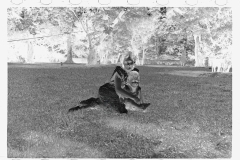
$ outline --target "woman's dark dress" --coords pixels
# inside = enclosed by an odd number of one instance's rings
[[[127,111],[124,103],[120,101],[119,97],[116,92],[115,90],[115,86],[114,81],[110,81],[112,82],[106,83],[99,88],[99,90],[98,97],[101,102],[102,103],[108,106],[110,106],[117,110],[121,113],[127,113]],[[128,76],[127,72],[119,66],[117,66],[114,71],[112,75],[112,76],[117,72],[120,77],[123,84],[125,84],[127,80]],[[134,68],[133,71],[135,71],[139,72],[140,71],[136,68]]]
[[[105,106],[112,108],[121,113],[126,113],[128,112],[126,108],[125,109],[125,104],[122,102],[121,102],[119,97],[115,90],[115,85],[113,75],[117,72],[122,82],[122,86],[124,86],[126,83],[128,76],[127,72],[122,68],[119,66],[117,66],[114,71],[112,75],[111,80],[109,83],[105,83],[104,85],[100,86],[98,94],[98,98],[93,98],[93,97],[86,100],[81,101],[80,104],[83,106],[79,106],[75,107],[69,109],[68,112],[77,111],[75,110],[91,107],[101,104],[102,104]],[[140,71],[136,68],[134,68],[133,71],[135,71],[139,72]]]

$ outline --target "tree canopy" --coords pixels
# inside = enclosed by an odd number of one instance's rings
[[[8,19],[7,18],[9,43],[11,55],[20,56],[19,49],[30,42],[33,46],[34,55],[36,51],[36,46],[43,48],[53,60],[55,55],[60,55],[66,58],[73,57],[86,58],[89,64],[115,62],[119,55],[132,51],[137,58],[139,64],[144,64],[144,59],[152,59],[167,54],[167,55],[180,56],[184,52],[194,55],[198,52],[202,55],[207,56],[214,56],[231,57],[232,31],[232,9],[227,7],[215,8],[211,7],[181,8],[164,7],[156,8],[140,7],[136,8],[132,7],[127,8],[121,7],[111,7],[101,8],[91,7],[87,8],[79,7],[73,7],[69,8],[65,7],[14,7],[7,9]],[[195,51],[197,41],[194,37],[199,36],[199,50]],[[56,58],[53,62],[59,62]]]

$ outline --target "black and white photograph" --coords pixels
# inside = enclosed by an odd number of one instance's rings
[[[39,6],[28,6],[14,5],[7,8],[7,73],[7,158],[131,158],[158,159],[162,158],[181,159],[212,158],[228,159],[232,158],[232,74],[233,70],[232,63],[232,7],[217,5],[210,7],[198,7],[190,5],[186,7],[171,7],[166,5],[146,6],[84,6],[78,5],[53,7],[45,5]]]

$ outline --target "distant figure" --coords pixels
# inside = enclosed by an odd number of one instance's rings
[[[62,61],[61,63],[61,67],[63,65]]]
[[[231,71],[230,70],[232,66],[232,65],[231,61],[221,58],[211,58],[209,61],[209,63],[212,68],[212,72],[223,72],[227,73]]]
[[[141,93],[140,92],[140,88],[137,90],[134,87],[130,89],[126,89],[128,77],[130,72],[134,71],[139,72],[139,71],[135,66],[135,62],[131,56],[131,53],[124,57],[122,63],[122,67],[117,65],[110,79],[110,82],[104,84],[104,85],[100,86],[98,94],[98,98],[93,98],[93,97],[86,100],[84,100],[79,103],[83,106],[79,106],[75,107],[69,109],[69,113],[70,112],[80,109],[91,107],[93,107],[97,105],[102,104],[105,106],[113,108],[117,111],[121,113],[128,113],[125,103],[130,103],[135,106],[144,109],[151,104],[146,104],[142,103],[141,96],[139,97],[140,94],[136,95],[136,93],[137,92]],[[136,92],[134,93],[129,90],[133,89]],[[135,80],[134,83],[136,82]]]
[[[228,61],[226,63],[225,61],[224,67],[224,71],[222,72],[226,72],[229,73],[231,68],[232,68],[232,62]]]
[[[212,68],[212,72],[222,72],[223,70],[224,63],[224,59],[211,58],[213,59],[210,60],[210,64]]]

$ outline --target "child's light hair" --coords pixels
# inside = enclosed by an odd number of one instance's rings
[[[136,71],[132,71],[128,73],[128,77],[127,81],[129,82],[133,79],[138,81],[139,83],[140,81],[140,76],[138,72]]]

